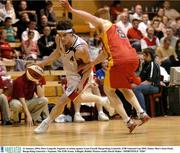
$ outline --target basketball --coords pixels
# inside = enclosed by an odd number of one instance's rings
[[[40,80],[42,78],[43,74],[43,69],[37,65],[33,65],[27,68],[27,72],[26,72],[29,79],[33,81],[35,80],[33,79],[37,80]]]

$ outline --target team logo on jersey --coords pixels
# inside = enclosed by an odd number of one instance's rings
[[[120,27],[118,27],[117,32],[119,34],[120,38],[126,38],[126,36],[123,31],[122,31]]]

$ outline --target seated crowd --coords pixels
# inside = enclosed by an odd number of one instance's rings
[[[26,123],[35,125],[40,122],[49,115],[48,104],[48,99],[45,97],[44,92],[45,79],[33,84],[27,76],[27,70],[24,63],[29,60],[35,61],[44,59],[52,53],[56,47],[55,39],[56,33],[56,24],[57,22],[55,12],[53,9],[53,3],[50,1],[40,1],[42,5],[37,5],[38,1],[27,1],[25,0],[15,1],[8,0],[1,4],[0,5],[0,73],[0,110],[2,113],[1,119],[3,125],[19,125],[19,115],[22,111],[26,112]],[[180,66],[180,14],[174,9],[170,8],[170,2],[166,1],[164,2],[162,7],[157,10],[157,14],[150,21],[148,13],[144,12],[141,5],[136,5],[134,11],[124,8],[116,1],[109,9],[108,7],[102,8],[96,12],[96,16],[105,16],[123,30],[123,31],[128,38],[133,48],[135,48],[139,56],[141,62],[138,70],[137,71],[137,76],[136,81],[132,80],[137,83],[132,85],[133,90],[140,104],[146,113],[149,109],[145,95],[148,95],[160,92],[160,86],[164,86],[164,83],[168,84],[169,80],[170,68],[173,66]],[[94,94],[103,96],[101,102],[95,102],[98,112],[98,120],[108,121],[109,117],[103,112],[102,107],[104,107],[108,115],[112,116],[116,113],[109,103],[109,101],[103,91],[103,83],[105,72],[107,65],[107,61],[103,61],[102,65],[97,65],[94,74],[96,82],[91,83],[88,90]],[[10,95],[5,92],[9,83],[6,80],[7,76],[6,73],[9,69],[4,66],[3,61],[15,61],[16,65],[13,71],[17,70],[22,71],[26,70],[24,74],[13,81],[13,89]],[[95,57],[101,48],[101,45],[96,33],[95,33],[93,38],[88,37],[87,41],[90,47],[90,54]],[[74,105],[75,110],[74,121],[79,122],[85,122],[84,118],[80,114],[80,104]],[[51,68],[55,70],[63,68],[60,60],[54,62]],[[61,115],[54,121],[58,122],[62,122],[66,120]],[[23,86],[22,91],[16,91],[16,86],[20,86]],[[13,43],[19,43],[19,46],[12,46]],[[165,114],[167,114],[167,108],[165,108]],[[120,98],[123,97],[117,93]],[[27,105],[23,105],[26,101]],[[160,78],[163,76],[164,80]]]

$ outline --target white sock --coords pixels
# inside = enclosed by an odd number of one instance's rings
[[[123,122],[127,123],[130,119],[130,117],[129,117],[123,120],[125,121]]]
[[[146,112],[142,109],[136,113],[138,114],[136,115],[141,115],[139,114],[144,113]]]
[[[104,112],[101,110],[97,112],[99,113],[97,114],[100,114]]]
[[[75,115],[80,115],[80,112],[75,112]]]
[[[48,117],[43,121],[46,122],[48,124],[52,123],[53,120],[49,117]]]

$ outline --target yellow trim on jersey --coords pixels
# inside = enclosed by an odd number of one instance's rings
[[[101,33],[100,36],[101,39],[103,43],[104,47],[104,48],[108,54],[109,57],[108,58],[109,63],[108,61],[108,67],[105,73],[105,76],[104,83],[107,87],[111,87],[110,82],[110,70],[113,65],[114,64],[112,59],[112,55],[110,51],[110,49],[108,43],[108,39],[107,32],[112,25],[112,23],[108,21],[109,22],[106,22],[104,26],[105,32]]]

